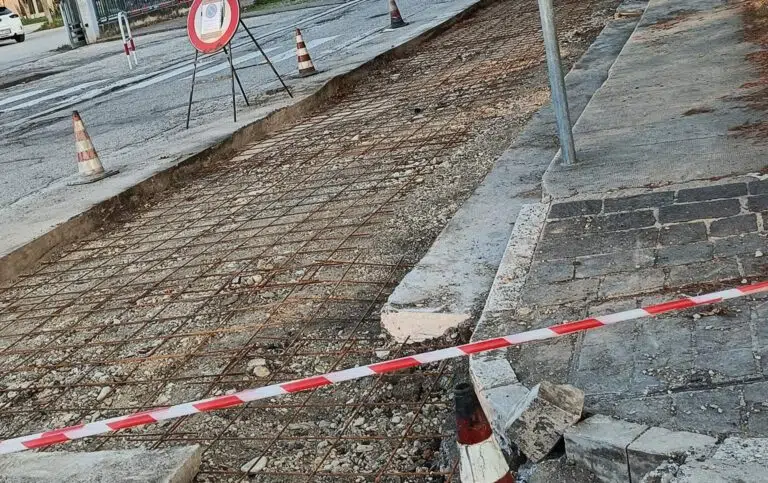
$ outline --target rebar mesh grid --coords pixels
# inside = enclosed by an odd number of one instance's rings
[[[249,147],[229,161],[221,162],[138,213],[65,248],[31,272],[0,287],[0,416],[2,438],[94,420],[311,375],[452,344],[451,338],[413,345],[394,345],[379,329],[379,309],[392,289],[422,253],[401,239],[402,230],[392,229],[411,194],[473,137],[476,125],[506,116],[516,108],[516,92],[533,74],[545,78],[536,1],[504,0],[493,4],[420,47],[416,53],[383,66],[330,107]],[[199,480],[312,481],[451,481],[457,461],[439,461],[438,449],[452,415],[450,396],[453,367],[446,363],[424,369],[416,369],[71,443],[64,450],[91,450],[201,443],[205,449]],[[561,28],[591,19],[600,1],[556,1]],[[249,461],[253,475],[248,476],[240,468]]]

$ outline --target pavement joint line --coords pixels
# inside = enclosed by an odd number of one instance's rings
[[[752,284],[697,296],[682,298],[641,308],[561,324],[423,353],[375,363],[257,388],[247,389],[236,393],[165,407],[157,408],[117,417],[43,432],[0,441],[0,454],[7,454],[45,447],[64,442],[182,417],[194,414],[239,406],[249,402],[317,388],[342,382],[419,366],[426,363],[467,356],[529,342],[567,335],[621,322],[660,315],[669,312],[691,308],[696,306],[716,304],[731,299],[768,292],[768,280]]]

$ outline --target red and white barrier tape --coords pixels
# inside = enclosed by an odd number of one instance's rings
[[[688,297],[656,305],[548,327],[405,357],[272,385],[163,408],[159,408],[105,420],[0,441],[0,454],[8,454],[116,431],[195,414],[238,406],[248,402],[317,388],[341,382],[418,366],[422,364],[503,348],[527,342],[552,338],[626,321],[659,315],[668,312],[690,308],[695,306],[712,304],[761,292],[768,292],[768,281],[694,297]]]

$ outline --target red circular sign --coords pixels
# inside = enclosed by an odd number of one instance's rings
[[[224,47],[233,37],[237,29],[240,18],[240,11],[239,0],[194,0],[190,7],[187,20],[187,31],[189,39],[194,48],[203,53],[212,53]]]

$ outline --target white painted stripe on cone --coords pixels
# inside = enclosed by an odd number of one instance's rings
[[[85,152],[90,150],[94,148],[93,147],[92,143],[88,140],[79,140],[81,141],[76,141],[76,146],[77,152]]]
[[[86,161],[82,161],[78,163],[80,173],[84,175],[89,176],[102,173],[104,171],[102,166],[98,159],[98,158]]]
[[[314,68],[312,62],[300,62],[298,66],[299,70],[310,69]]]
[[[463,483],[494,483],[509,473],[509,468],[501,450],[492,434],[488,439],[480,443],[469,445],[458,444],[460,456],[460,481]]]

